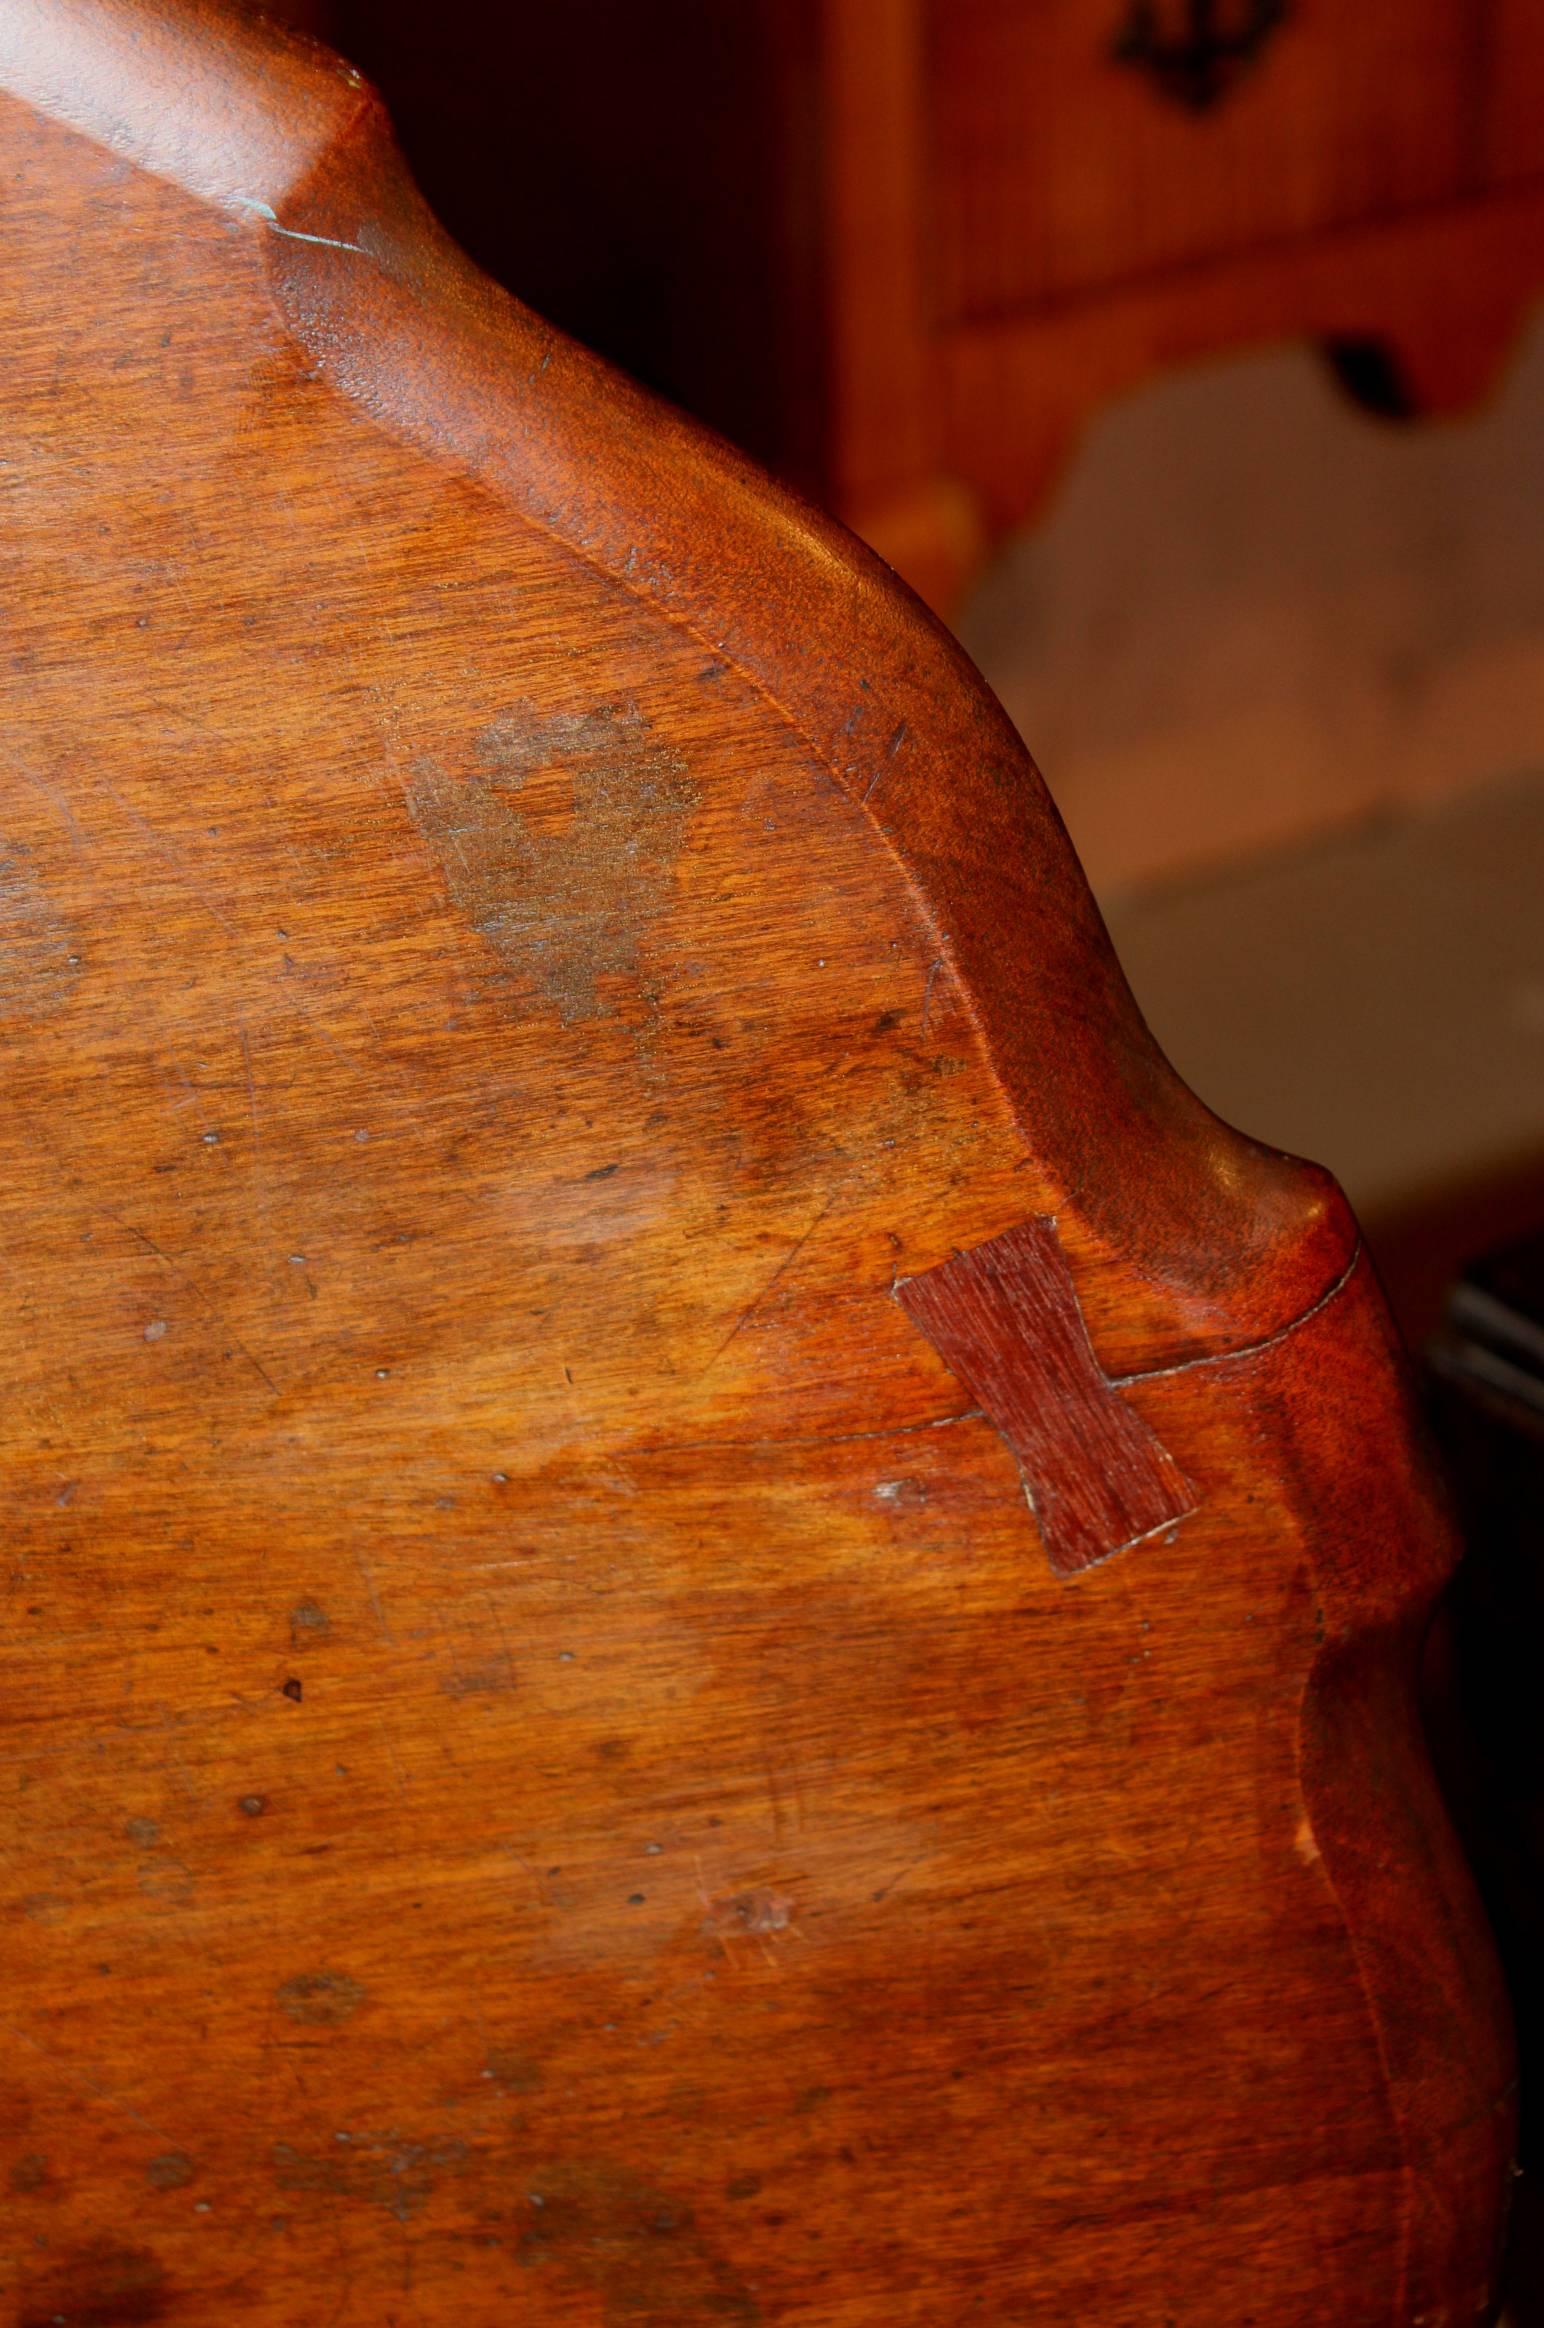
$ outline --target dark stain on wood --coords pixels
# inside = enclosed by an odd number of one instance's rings
[[[277,1990],[277,2002],[291,2020],[303,2025],[322,2026],[338,2025],[352,2018],[364,2001],[365,1991],[361,1983],[348,1974],[335,1971],[320,1971],[295,1976],[282,1983]]]
[[[150,2161],[145,2170],[147,2183],[159,2190],[173,2190],[186,2187],[194,2178],[195,2170],[192,2161],[185,2151],[173,2150],[161,2154]]]
[[[740,2276],[701,2238],[691,2213],[662,2190],[632,2171],[608,2164],[561,2163],[537,2173],[528,2188],[529,2220],[516,2248],[519,2262],[528,2269],[552,2265],[572,2284],[599,2294],[606,2328],[629,2328],[629,2324],[696,2321],[753,2324],[761,2318],[759,2307]]]
[[[556,1007],[563,1025],[617,1015],[618,990],[643,993],[642,937],[668,901],[674,869],[699,792],[678,752],[652,737],[647,722],[635,708],[604,707],[581,714],[543,715],[524,702],[483,728],[473,746],[474,767],[452,774],[429,759],[420,761],[406,788],[410,810],[442,869],[452,901],[514,973]]]
[[[297,1603],[290,1612],[289,1625],[291,1647],[298,1649],[306,1647],[326,1638],[330,1632],[330,1621],[324,1609],[314,1600],[308,1598]]]
[[[1190,1514],[1196,1501],[1172,1458],[1098,1365],[1053,1221],[1035,1218],[898,1285],[896,1298],[983,1409],[1016,1455],[1053,1572],[1062,1577],[1077,1573]]]
[[[496,2045],[489,2048],[486,2058],[484,2074],[502,2094],[527,2095],[540,2091],[544,2083],[544,2076],[539,2060],[517,2047]]]
[[[148,2250],[99,2240],[68,2254],[24,2282],[16,2315],[16,2328],[136,2328],[136,2324],[158,2321],[167,2315],[168,2293],[164,2269]]]

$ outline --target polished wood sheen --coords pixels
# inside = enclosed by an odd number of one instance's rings
[[[1110,2328],[1411,2328],[1485,2316],[1510,2149],[1509,2035],[1487,1941],[1435,1798],[1411,1697],[1420,1632],[1453,1556],[1370,1268],[1332,1183],[1218,1125],[1154,1052],[1038,776],[957,648],[862,549],[489,286],[426,216],[357,75],[299,40],[162,0],[8,0],[0,13],[4,1104],[0,1127],[6,1569],[0,1786],[6,1980],[0,2122],[5,2320],[349,2328],[1105,2323]]]

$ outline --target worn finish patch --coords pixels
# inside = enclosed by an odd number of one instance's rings
[[[443,871],[453,903],[508,965],[555,1006],[563,1025],[616,1015],[615,980],[643,992],[640,939],[668,903],[672,876],[699,793],[678,753],[653,739],[648,724],[635,708],[604,707],[578,715],[543,715],[523,702],[482,729],[475,742],[473,772],[453,775],[429,759],[419,763],[406,789],[412,815]]]
[[[1196,1501],[1173,1459],[1098,1366],[1053,1221],[1036,1218],[897,1286],[897,1298],[1014,1450],[1053,1572],[1064,1577],[1091,1566],[1192,1512]]]
[[[65,1004],[79,977],[79,960],[70,930],[54,906],[41,881],[30,846],[22,841],[0,843],[0,1019],[31,1019],[49,1015]]]

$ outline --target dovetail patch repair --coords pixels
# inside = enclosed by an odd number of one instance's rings
[[[1053,1573],[1067,1578],[1174,1526],[1195,1509],[1195,1497],[1168,1451],[1097,1363],[1054,1219],[1037,1217],[896,1286],[896,1298],[1013,1450]]]
[[[452,773],[432,760],[421,760],[406,786],[410,811],[441,869],[453,903],[513,974],[515,994],[534,988],[566,1026],[619,1015],[625,997],[653,1011],[641,954],[644,934],[669,904],[674,873],[700,793],[679,754],[657,740],[637,708],[608,706],[576,714],[544,714],[523,701],[482,728],[472,744],[472,767]]]

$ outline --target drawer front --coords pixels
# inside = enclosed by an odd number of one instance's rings
[[[1440,201],[1460,190],[1471,172],[1489,25],[1474,0],[1116,0],[926,0],[933,311],[941,322],[983,318],[1280,239]]]

